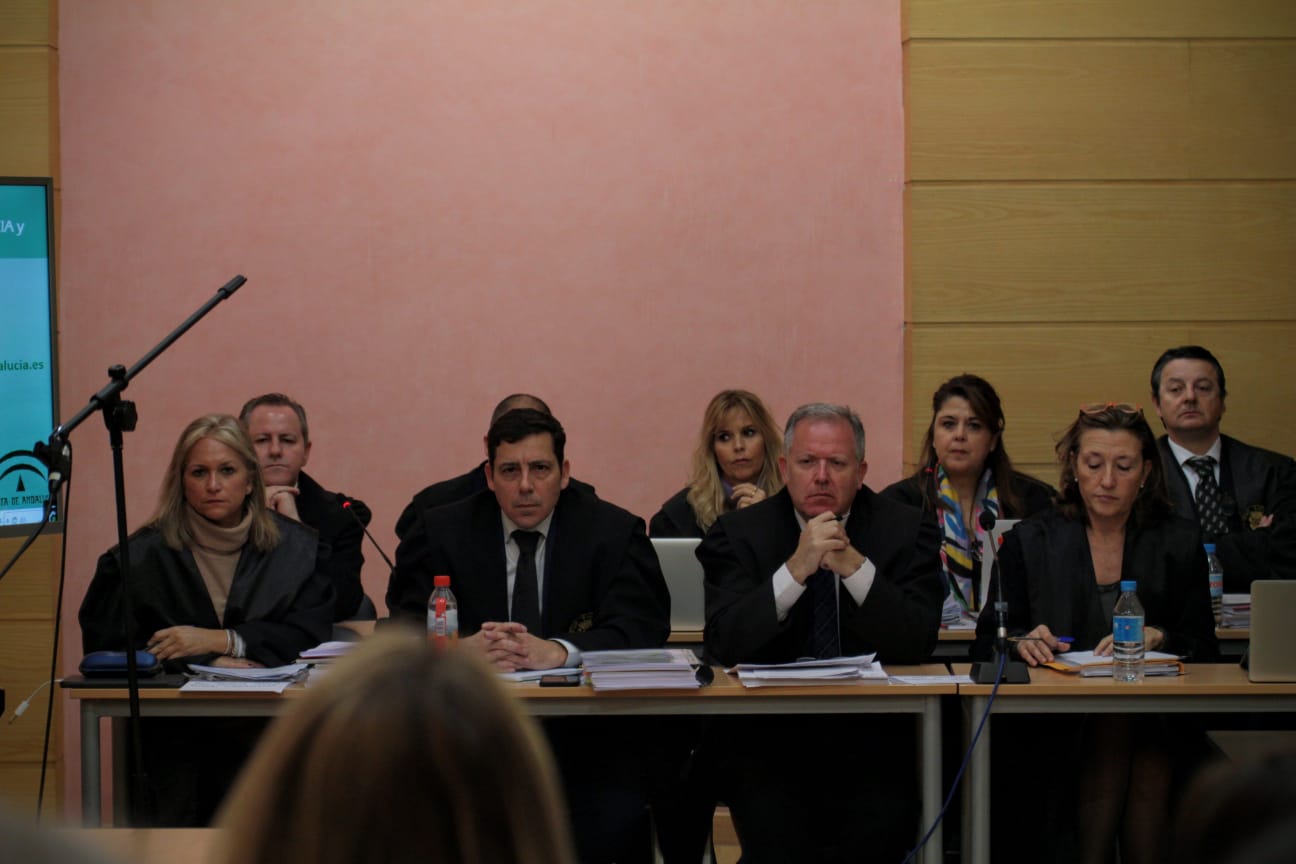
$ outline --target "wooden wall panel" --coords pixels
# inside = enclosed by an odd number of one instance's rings
[[[56,44],[57,26],[57,19],[50,0],[5,0],[0,6],[0,46],[52,46]]]
[[[0,174],[11,176],[51,176],[56,162],[54,127],[57,108],[54,98],[55,59],[53,51],[43,48],[7,48],[0,51],[0,129],[5,130],[0,137]]]
[[[20,813],[35,814],[40,780],[40,762],[15,762],[11,763],[0,763],[0,801],[7,807]],[[61,784],[60,766],[57,759],[52,759],[47,768],[44,808],[46,816],[57,818],[60,812]]]
[[[1256,177],[1269,179],[1296,177],[1296,40],[1279,40],[1268,42],[1229,42],[1191,45],[1191,94],[1194,107],[1189,118],[1192,163],[1195,177]]]
[[[913,184],[907,189],[910,321],[916,322],[1135,321],[1296,320],[1296,181],[1263,183],[1157,184]]]
[[[1074,2],[1031,0],[910,0],[906,3],[905,38],[1188,38],[1255,38],[1296,37],[1296,4],[1288,0],[1081,0]]]
[[[43,682],[48,679],[51,646],[53,642],[53,621],[3,622],[3,637],[0,641],[0,678],[6,691],[7,712],[11,712]],[[48,693],[48,687],[33,700],[29,709],[21,718],[9,725],[6,718],[0,738],[0,763],[22,762],[38,760],[43,738],[43,729]],[[59,735],[57,726],[50,743],[56,748]]]
[[[60,552],[61,535],[49,534],[38,539],[0,584],[0,620],[52,620],[55,595],[53,578],[57,573],[57,563]],[[0,562],[7,562],[22,544],[22,538],[0,538]]]
[[[1025,464],[1050,464],[1055,436],[1072,421],[1081,403],[1127,401],[1142,405],[1154,430],[1161,431],[1147,382],[1153,362],[1166,347],[1193,343],[1209,345],[1225,369],[1229,393],[1223,430],[1256,445],[1296,454],[1296,429],[1291,422],[1291,405],[1296,404],[1296,349],[1290,322],[1262,323],[1243,322],[1211,324],[1160,324],[932,325],[913,329],[910,375],[914,407],[909,432],[911,451],[915,451],[930,420],[930,396],[942,381],[966,371],[986,377],[1001,395],[1007,421],[1005,441],[1014,459]]]
[[[1214,42],[986,42],[912,41],[906,45],[908,166],[910,180],[1143,179],[1296,178],[1296,147],[1283,145],[1296,139],[1296,100],[1289,85],[1296,65],[1296,42],[1278,41],[1256,47]]]

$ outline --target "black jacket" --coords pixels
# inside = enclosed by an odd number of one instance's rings
[[[569,484],[558,499],[545,548],[542,610],[542,638],[562,637],[582,651],[653,647],[664,644],[669,634],[669,596],[659,564],[639,517],[597,498],[593,493]],[[423,624],[434,575],[448,574],[459,606],[460,633],[466,637],[478,631],[484,621],[509,621],[506,564],[501,510],[493,493],[486,490],[466,500],[429,510],[411,526],[396,552],[396,567],[386,597],[391,616]]]
[[[689,487],[685,487],[666,501],[649,522],[649,536],[661,538],[703,538],[706,533],[698,524],[695,513],[687,498]]]
[[[1044,623],[1055,636],[1072,635],[1075,650],[1092,650],[1111,630],[1099,598],[1085,525],[1052,509],[1025,521],[1006,535],[999,557],[1009,635],[1021,635]],[[1132,520],[1126,531],[1121,578],[1138,581],[1137,593],[1145,613],[1145,625],[1156,627],[1166,634],[1166,643],[1158,650],[1183,655],[1192,660],[1213,659],[1219,654],[1210,599],[1205,555],[1196,525],[1172,515],[1139,527]],[[972,656],[986,660],[992,655],[996,626],[994,614],[981,615]],[[996,597],[998,576],[994,576],[989,590]]]
[[[274,549],[263,554],[249,543],[243,550],[235,570],[223,622],[218,619],[205,584],[190,551],[169,548],[154,528],[143,528],[129,538],[133,597],[136,625],[136,649],[142,650],[154,632],[172,626],[186,625],[213,629],[232,628],[245,640],[248,658],[272,667],[290,663],[303,651],[330,638],[334,601],[333,587],[326,576],[316,568],[316,532],[274,513],[282,538]],[[84,651],[126,650],[124,611],[118,550],[116,546],[101,556],[79,612]],[[170,668],[181,669],[188,662],[208,662],[216,655],[204,655],[167,663]]]
[[[763,501],[721,516],[698,547],[697,556],[704,566],[706,597],[705,645],[708,656],[725,665],[741,662],[786,663],[806,654],[813,613],[809,591],[798,600],[782,623],[778,621],[772,586],[773,576],[795,550],[801,533],[787,489]],[[845,587],[839,587],[842,610],[852,610],[841,619],[842,652],[845,656],[877,651],[880,663],[918,664],[935,648],[944,593],[938,554],[939,538],[935,523],[916,508],[883,499],[865,486],[854,497],[846,530],[853,546],[876,565],[876,578],[863,604],[858,606]]]
[[[1256,579],[1296,579],[1296,462],[1284,455],[1245,444],[1228,436],[1221,436],[1220,489],[1229,529],[1228,533],[1205,541],[1215,543],[1224,574],[1224,591],[1238,593],[1250,592],[1250,583]],[[1169,445],[1167,435],[1159,441],[1168,490],[1176,513],[1195,522],[1199,521],[1189,484]],[[1254,527],[1260,518],[1270,514],[1275,516],[1273,524],[1265,528]]]
[[[315,529],[319,536],[318,567],[333,584],[335,595],[334,621],[352,619],[364,594],[361,577],[364,560],[362,549],[364,534],[362,525],[368,525],[371,519],[370,509],[359,499],[328,491],[303,471],[298,478],[297,510],[303,524]],[[348,500],[354,517],[347,513],[342,504]]]

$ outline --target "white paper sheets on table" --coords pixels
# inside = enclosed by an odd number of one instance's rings
[[[301,652],[299,661],[308,661],[331,660],[343,657],[361,643],[354,641],[328,641]]]
[[[224,680],[207,680],[195,679],[187,682],[180,688],[180,692],[233,692],[240,693],[255,692],[282,693],[295,682],[289,681],[246,681]]]
[[[889,678],[880,665],[873,662],[875,654],[799,661],[780,664],[740,664],[727,670],[731,674],[737,674],[741,683],[746,687],[824,685],[862,681],[885,684]]]
[[[588,674],[590,682],[596,691],[663,689],[697,689],[700,685],[694,668],[701,663],[695,653],[688,649],[662,648],[656,649],[593,651],[582,653],[583,668]]]
[[[277,667],[231,667],[190,664],[190,668],[196,677],[180,688],[182,692],[281,692],[293,683],[306,676],[309,666],[304,662]]]

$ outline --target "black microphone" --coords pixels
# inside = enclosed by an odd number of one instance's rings
[[[1030,683],[1028,668],[1023,661],[1009,659],[1006,620],[1008,605],[1003,596],[1002,573],[995,579],[995,574],[999,571],[998,558],[998,548],[992,534],[997,519],[995,515],[987,510],[983,510],[979,518],[979,525],[989,536],[992,558],[991,579],[996,586],[996,599],[993,603],[997,626],[995,647],[996,661],[973,663],[970,675],[975,682],[981,684],[993,684],[999,681],[1006,683]],[[1003,659],[1003,672],[1000,676],[998,660]]]
[[[354,510],[352,506],[352,500],[344,497],[342,503],[343,508],[357,523],[387,564],[390,570],[394,572],[394,564],[382,549],[369,531],[367,527]]]

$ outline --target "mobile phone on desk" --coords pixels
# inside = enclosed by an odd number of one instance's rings
[[[542,676],[539,680],[540,687],[570,687],[579,686],[581,679],[580,673],[574,673],[570,674],[549,674]]]

